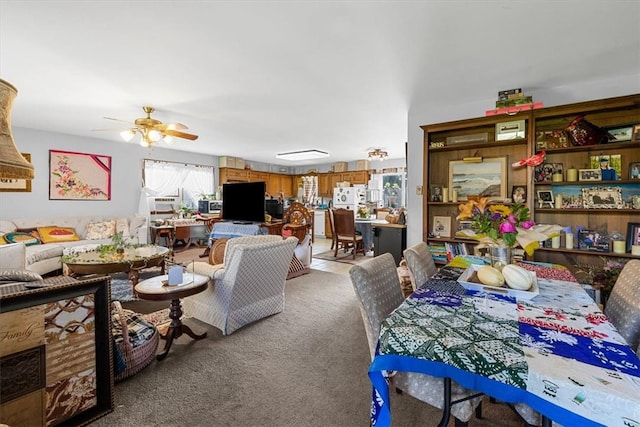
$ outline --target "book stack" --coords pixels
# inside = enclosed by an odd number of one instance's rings
[[[432,243],[428,245],[428,246],[431,253],[432,257],[436,263],[442,264],[446,264],[448,261],[447,253],[447,249],[444,243]]]
[[[526,96],[521,88],[514,89],[504,90],[498,92],[498,98],[495,105],[496,109],[488,110],[486,112],[486,116],[501,114],[511,114],[531,109],[542,108],[542,102],[533,102],[532,96]]]

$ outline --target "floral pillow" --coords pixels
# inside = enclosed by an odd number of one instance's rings
[[[102,222],[94,223],[89,223],[87,227],[86,239],[91,240],[95,240],[106,239],[110,238],[115,234],[116,228],[116,220],[110,220]]]

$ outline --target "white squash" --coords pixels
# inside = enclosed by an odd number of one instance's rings
[[[500,271],[493,267],[486,265],[478,269],[477,274],[478,278],[480,282],[486,285],[491,286],[500,287],[504,285],[505,279],[503,275]]]
[[[531,273],[527,270],[521,267],[514,265],[510,264],[505,266],[502,271],[504,277],[508,287],[515,289],[522,290],[529,290],[533,283],[533,279]]]

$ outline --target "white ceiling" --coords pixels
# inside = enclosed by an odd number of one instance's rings
[[[59,1],[0,1],[0,77],[15,85],[19,92],[13,107],[13,127],[29,128],[118,141],[118,131],[97,132],[92,129],[119,127],[117,122],[105,120],[104,115],[130,121],[143,116],[142,105],[156,107],[154,117],[165,122],[182,122],[201,137],[196,142],[178,141],[172,148],[215,155],[229,155],[272,164],[298,165],[318,162],[288,162],[274,159],[277,152],[316,148],[332,153],[325,163],[365,158],[368,150],[376,146],[387,150],[392,158],[403,158],[411,105],[455,106],[487,99],[487,110],[499,90],[520,86],[529,94],[575,83],[640,73],[640,1],[560,1],[172,1]],[[638,93],[640,84],[627,92]]]

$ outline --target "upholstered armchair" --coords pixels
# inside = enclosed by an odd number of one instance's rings
[[[223,264],[213,265],[203,262],[193,262],[187,266],[187,271],[211,277],[210,285],[204,292],[183,299],[184,313],[219,329],[227,336],[243,326],[263,318],[283,311],[285,302],[284,289],[287,275],[298,240],[292,237],[284,239],[280,236],[270,235],[236,237],[229,240],[226,245]]]

